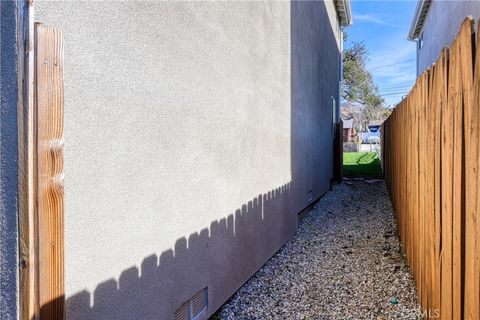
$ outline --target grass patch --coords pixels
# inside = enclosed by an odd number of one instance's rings
[[[374,152],[344,152],[343,155],[343,173],[345,177],[356,178],[360,177],[367,178],[382,178],[381,164],[377,154]]]

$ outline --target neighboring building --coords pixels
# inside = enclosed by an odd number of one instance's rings
[[[418,0],[417,6],[415,12],[408,37],[408,39],[417,42],[417,75],[419,75],[437,60],[443,47],[449,47],[455,36],[459,31],[461,23],[467,16],[471,16],[475,19],[480,18],[480,1],[476,0],[472,1],[451,1],[429,0]]]
[[[355,142],[356,136],[356,131],[353,124],[354,124],[354,120],[352,119],[344,119],[343,122],[343,142]]]
[[[259,2],[55,1],[33,1],[36,20],[63,30],[65,56],[64,71],[65,94],[64,151],[65,195],[64,215],[65,259],[65,287],[67,319],[207,319],[267,261],[296,232],[299,213],[310,206],[329,189],[333,173],[334,128],[339,119],[339,85],[341,78],[342,28],[352,23],[349,0],[302,2]],[[13,208],[17,190],[15,176],[1,187],[10,188],[10,200],[2,201]],[[7,285],[8,304],[18,298],[14,289],[16,275],[11,273]],[[16,219],[11,219],[9,238],[17,236]],[[15,102],[11,100],[9,119],[16,118]],[[17,248],[13,247],[6,268],[16,259]],[[2,0],[2,70],[4,49],[3,6]],[[3,170],[16,170],[13,157]],[[9,83],[21,92],[14,76]],[[4,118],[2,113],[2,149],[4,145]],[[2,246],[6,235],[0,230]],[[7,124],[16,132],[16,123]],[[16,136],[8,141],[17,145]],[[15,319],[16,305],[11,313]]]

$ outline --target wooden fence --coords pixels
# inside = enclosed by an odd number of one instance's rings
[[[480,161],[479,157],[480,141],[480,31],[474,32],[474,21],[468,17],[462,24],[460,31],[449,49],[444,49],[436,63],[418,77],[414,86],[408,95],[395,109],[383,126],[382,134],[384,174],[397,216],[400,236],[416,283],[418,295],[425,316],[444,319],[480,319],[480,224],[479,177]]]

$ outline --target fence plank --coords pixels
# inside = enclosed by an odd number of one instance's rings
[[[442,144],[441,139],[442,115],[447,99],[447,62],[448,50],[444,49],[441,54],[440,58],[436,65],[435,71],[436,70],[434,91],[432,95],[437,100],[433,107],[435,120],[435,222],[434,265],[434,295],[432,298],[433,304],[431,312],[434,312],[441,309],[441,223],[442,207],[441,198],[441,173],[442,161],[441,154]]]
[[[477,32],[477,45],[475,49],[476,55],[475,62],[474,83],[472,86],[470,95],[468,95],[469,87],[464,87],[464,94],[466,95],[465,104],[465,133],[466,158],[465,166],[466,188],[466,202],[465,209],[466,213],[465,222],[465,294],[465,301],[464,305],[465,313],[465,319],[480,319],[480,230],[480,219],[479,215],[480,203],[478,200],[479,184],[479,152],[480,116],[479,112],[480,98],[480,28]],[[465,78],[469,79],[471,75],[468,71],[469,65],[465,65],[463,70],[466,70]],[[475,48],[475,42],[471,45]]]
[[[473,20],[467,17],[460,27],[460,31],[449,49],[444,49],[436,63],[417,78],[416,83],[405,99],[399,103],[384,124],[382,145],[385,161],[384,168],[385,178],[397,216],[400,236],[417,286],[417,290],[424,314],[434,318],[440,314],[440,319],[480,319],[480,202],[477,198],[480,190],[480,109],[480,51],[474,40]]]
[[[36,83],[35,94],[37,117],[37,137],[38,219],[39,280],[39,291],[40,319],[64,319],[64,270],[63,263],[64,259],[63,218],[64,211],[63,206],[63,118],[63,39],[61,31],[38,23],[35,27],[36,61]]]

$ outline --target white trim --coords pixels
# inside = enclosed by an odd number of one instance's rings
[[[338,13],[340,26],[345,27],[352,25],[353,21],[352,17],[351,4],[350,0],[336,0],[335,2]]]
[[[423,29],[425,19],[427,15],[432,0],[418,0],[414,15],[409,32],[408,36],[408,40],[412,41],[416,41],[420,35]]]

